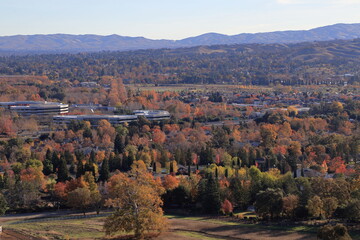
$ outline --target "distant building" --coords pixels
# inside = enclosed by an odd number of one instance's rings
[[[58,103],[54,102],[38,101],[18,101],[16,102],[0,102],[0,106],[5,107],[6,107],[11,111],[18,113],[20,115],[49,115],[64,114],[68,113],[69,109],[69,105],[67,104]]]
[[[138,120],[138,116],[143,116],[149,120],[164,120],[170,118],[170,113],[166,111],[158,110],[135,110],[133,115],[61,115],[53,116],[53,122],[59,124],[68,124],[72,121],[88,121],[94,126],[96,126],[100,120],[108,120],[111,124],[116,125],[127,122],[133,122]]]
[[[54,123],[63,124],[68,124],[72,121],[89,121],[93,126],[97,125],[99,121],[104,120],[108,120],[111,124],[115,125],[127,122],[137,121],[137,116],[135,115],[55,115],[57,116],[53,116],[53,119]]]
[[[82,82],[78,85],[81,87],[83,87],[94,88],[99,86],[99,84],[95,82]]]
[[[168,111],[160,110],[134,110],[133,113],[134,114],[137,116],[143,116],[149,120],[163,120],[170,119],[170,114]]]

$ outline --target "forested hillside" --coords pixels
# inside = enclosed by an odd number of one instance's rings
[[[290,44],[253,44],[204,46],[188,48],[131,51],[125,52],[107,52],[68,54],[58,54],[0,57],[0,75],[30,75],[47,76],[51,79],[65,79],[83,81],[96,81],[102,76],[110,75],[122,78],[125,83],[164,83],[168,84],[185,83],[221,83],[266,85],[280,83],[284,85],[309,84],[338,84],[359,82],[360,57],[360,40],[341,40],[325,42]]]

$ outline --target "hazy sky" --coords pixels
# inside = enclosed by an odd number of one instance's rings
[[[210,32],[214,32],[232,35],[247,32],[263,32],[279,30],[294,30],[305,29],[338,23],[360,23],[360,0],[0,0],[0,36],[23,34],[46,34],[57,33],[80,34],[97,34],[104,35],[117,34],[127,36],[143,36],[154,39],[178,39]]]

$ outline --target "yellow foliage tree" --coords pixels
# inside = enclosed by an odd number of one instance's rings
[[[163,217],[162,202],[160,195],[164,193],[164,189],[161,185],[161,182],[155,180],[151,174],[147,172],[145,164],[141,161],[136,161],[133,165],[132,169],[126,176],[123,172],[115,175],[109,179],[108,186],[110,198],[107,200],[106,205],[115,208],[115,212],[106,219],[104,226],[105,231],[109,235],[119,231],[130,232],[134,232],[136,238],[143,238],[146,233],[161,233],[164,229],[166,225],[165,217]]]

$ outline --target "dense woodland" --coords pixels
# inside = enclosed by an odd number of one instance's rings
[[[159,84],[196,83],[201,84],[206,83],[210,84],[219,83],[268,85],[280,83],[284,85],[339,84],[350,83],[359,83],[359,74],[360,64],[359,60],[360,40],[351,40],[347,41],[337,41],[293,44],[267,44],[226,45],[173,49],[146,50],[123,52],[106,52],[71,54],[27,55],[29,56],[8,56],[0,57],[0,75],[28,75],[47,76],[50,80],[67,79],[71,81],[98,81],[103,76],[107,75],[123,78],[125,83],[154,83]]]

